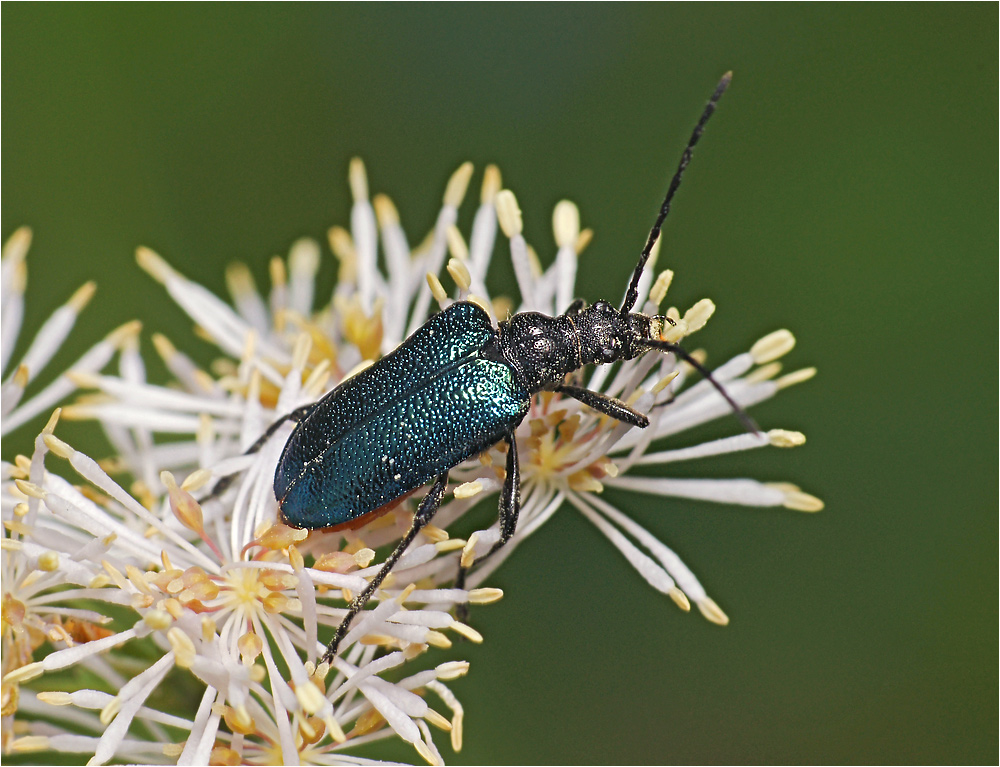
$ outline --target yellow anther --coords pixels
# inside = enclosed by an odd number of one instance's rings
[[[159,282],[164,283],[173,277],[179,276],[177,272],[160,256],[149,248],[140,246],[136,251],[136,259],[139,266]]]
[[[456,538],[451,538],[447,540],[439,542],[434,544],[436,549],[440,553],[446,553],[464,548],[466,542],[464,539]]]
[[[483,486],[480,479],[464,483],[454,489],[454,497],[457,499],[463,499],[473,497],[483,491]]]
[[[416,583],[410,583],[399,593],[395,599],[396,603],[403,605],[416,589]]]
[[[277,522],[270,527],[257,539],[256,543],[267,549],[276,550],[287,548],[289,545],[303,541],[308,535],[308,530],[293,528]]]
[[[481,203],[489,203],[493,202],[497,193],[502,187],[502,182],[500,170],[496,165],[490,164],[485,168],[481,190]]]
[[[780,390],[809,380],[815,376],[817,372],[816,367],[807,367],[787,374],[777,379],[775,383]]]
[[[296,572],[301,571],[305,565],[304,557],[293,544],[288,547],[288,556],[290,565]]]
[[[449,535],[446,530],[431,524],[427,524],[421,529],[421,533],[432,542],[436,543],[445,541],[449,539]]]
[[[433,709],[429,708],[423,716],[424,720],[430,724],[446,732],[450,732],[452,728],[451,722],[439,713]]]
[[[665,297],[673,278],[674,274],[672,270],[668,269],[661,272],[657,277],[650,291],[649,300],[657,307],[661,304]]]
[[[303,711],[310,715],[314,715],[322,709],[327,700],[323,694],[311,680],[304,683],[296,685],[295,690],[296,697]]]
[[[505,189],[497,193],[495,202],[499,223],[506,237],[511,238],[522,233],[523,226],[521,212],[516,199],[512,191]]]
[[[451,647],[452,643],[445,635],[437,631],[431,630],[427,632],[425,641],[429,645],[437,647],[441,649],[447,649]]]
[[[272,614],[280,614],[289,610],[293,600],[291,600],[283,594],[279,592],[272,592],[263,598],[262,603],[265,612]]]
[[[451,258],[447,265],[447,269],[455,283],[461,290],[468,291],[471,285],[471,275],[465,262],[456,258]]]
[[[167,638],[170,644],[175,657],[175,664],[182,668],[190,668],[193,664],[196,657],[196,649],[193,640],[182,630],[175,626],[167,630]]]
[[[179,487],[170,471],[163,471],[160,475],[161,480],[168,491],[170,507],[175,516],[185,527],[199,534],[203,533],[203,515],[201,507],[192,495]]]
[[[366,568],[371,563],[375,556],[374,550],[367,548],[362,548],[355,552],[353,556],[356,564],[361,568]]]
[[[248,267],[243,262],[235,262],[226,267],[225,272],[225,278],[228,290],[233,296],[238,297],[250,295],[256,292],[254,280]]]
[[[367,200],[369,195],[367,177],[365,167],[363,161],[356,157],[351,159],[349,166],[349,183],[354,201],[358,202]]]
[[[651,391],[654,395],[658,394],[672,382],[679,375],[679,371],[674,370],[661,378],[653,387]]]
[[[686,595],[680,589],[675,586],[669,590],[668,595],[683,611],[688,612],[690,609],[690,603]]]
[[[468,593],[469,602],[472,604],[489,604],[500,600],[504,594],[502,590],[498,588],[484,588],[471,589]]]
[[[783,356],[793,349],[796,341],[793,334],[785,328],[768,334],[756,342],[751,348],[750,353],[755,363],[759,365],[770,362]]]
[[[270,591],[282,591],[286,589],[292,589],[299,584],[299,579],[296,575],[278,570],[265,570],[260,573],[259,578],[260,582]]]
[[[435,669],[435,673],[438,679],[444,681],[452,680],[463,676],[468,673],[470,666],[469,661],[450,661],[438,665]]]
[[[490,308],[486,299],[483,297],[476,294],[471,294],[465,299],[475,304],[488,313],[490,312]]]
[[[30,247],[32,239],[32,229],[27,226],[22,226],[13,232],[4,244],[2,248],[2,257],[4,261],[11,259],[15,262],[23,262]]]
[[[234,734],[249,735],[253,734],[256,730],[254,720],[245,706],[241,704],[235,708],[228,706],[225,707],[223,718],[227,725]]]
[[[475,559],[475,550],[479,537],[478,531],[472,534],[465,546],[461,558],[460,563],[461,567],[466,568],[471,567]]]
[[[710,621],[719,625],[726,626],[729,622],[729,618],[715,602],[707,596],[697,601],[697,606],[704,617]]]
[[[444,205],[456,208],[460,206],[465,194],[474,169],[474,167],[471,162],[465,162],[455,171],[449,180],[443,198]]]
[[[573,202],[566,200],[561,200],[555,207],[553,214],[553,226],[555,238],[558,247],[575,248],[580,234],[580,221],[579,210]]]
[[[785,498],[783,503],[784,507],[794,510],[806,512],[817,512],[822,510],[825,505],[822,500],[812,495],[799,490],[793,486],[794,489],[784,489]]]
[[[11,684],[19,684],[28,681],[37,677],[44,673],[44,668],[42,662],[34,662],[18,668],[6,674],[3,678],[4,685]]]
[[[754,383],[770,380],[776,377],[782,371],[782,364],[776,361],[768,363],[753,370],[744,377],[747,382]]]
[[[468,261],[469,255],[468,247],[460,231],[457,226],[451,225],[446,231],[446,238],[449,252],[452,256],[460,261]]]
[[[78,313],[84,309],[91,299],[96,291],[97,287],[95,281],[88,281],[75,291],[66,304]]]
[[[427,272],[426,279],[432,294],[435,299],[441,307],[443,309],[447,300],[447,294],[438,278],[434,275]]]
[[[694,304],[685,314],[683,319],[687,323],[688,327],[687,333],[690,334],[702,328],[715,311],[715,304],[709,298],[704,298]]]
[[[50,739],[46,736],[22,736],[13,741],[10,747],[13,752],[20,753],[27,753],[50,750]]]
[[[334,718],[332,714],[328,714],[323,720],[333,740],[338,743],[344,743],[346,740],[346,736],[341,727],[338,721]]]
[[[781,429],[772,429],[767,432],[767,436],[769,441],[772,446],[785,448],[799,446],[805,443],[806,438],[803,433],[796,431],[789,431]]]
[[[205,486],[212,479],[212,472],[206,469],[197,469],[186,477],[181,485],[181,489],[187,492],[194,492]]]
[[[43,691],[36,694],[37,699],[49,705],[58,706],[63,706],[72,704],[72,696],[70,693],[61,691]]]
[[[399,224],[399,216],[396,208],[389,197],[384,194],[376,194],[372,200],[378,222],[380,227],[385,228],[391,226],[395,226]]]
[[[458,621],[453,621],[450,627],[452,630],[469,640],[477,644],[481,644],[483,641],[483,637],[478,631],[467,625]]]

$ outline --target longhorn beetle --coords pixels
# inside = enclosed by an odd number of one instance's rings
[[[561,393],[626,424],[647,428],[649,418],[618,399],[568,383],[567,376],[585,366],[633,359],[651,350],[671,352],[696,368],[722,395],[750,432],[758,427],[708,371],[677,344],[660,339],[672,319],[634,312],[639,282],[696,144],[732,76],[728,72],[719,82],[690,137],[635,268],[620,309],[602,300],[590,306],[578,298],[564,314],[554,317],[522,311],[493,327],[488,313],[472,302],[455,302],[421,326],[394,351],[337,387],[317,402],[296,409],[275,422],[247,452],[256,451],[286,421],[298,422],[283,450],[273,480],[281,521],[290,526],[310,529],[356,527],[390,508],[399,500],[433,479],[432,487],[419,504],[410,527],[368,586],[353,600],[320,662],[332,660],[354,617],[365,606],[412,541],[438,510],[446,489],[450,469],[502,441],[507,442],[506,474],[499,500],[500,537],[483,558],[494,553],[513,537],[519,513],[520,489],[516,429],[529,410],[531,396],[543,390]],[[232,478],[223,478],[211,493],[220,494]],[[460,568],[455,585],[463,587],[467,568]]]

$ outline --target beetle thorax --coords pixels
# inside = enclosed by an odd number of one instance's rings
[[[561,380],[569,373],[579,369],[583,364],[580,353],[580,341],[572,320],[566,316],[552,317],[534,312],[521,312],[513,316],[506,322],[499,323],[499,348],[507,362],[513,366],[527,389],[533,393]]]

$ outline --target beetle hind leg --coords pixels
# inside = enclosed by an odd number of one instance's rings
[[[340,644],[348,632],[352,621],[372,597],[400,558],[424,526],[429,523],[441,504],[448,480],[448,471],[438,477],[431,489],[421,502],[414,516],[410,527],[378,572],[371,580],[368,585],[351,603],[347,612],[319,662],[331,662],[336,655]]]
[[[248,449],[244,451],[243,455],[251,455],[259,452],[264,445],[283,424],[289,421],[298,422],[306,418],[315,407],[317,403],[311,403],[295,409],[276,420],[265,431]],[[198,503],[204,503],[220,496],[226,491],[236,478],[238,472],[223,477],[216,482],[207,496],[201,499]]]

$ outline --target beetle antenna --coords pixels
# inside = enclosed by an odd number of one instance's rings
[[[723,397],[748,431],[756,435],[761,435],[760,428],[751,416],[741,407],[737,404],[722,385],[712,375],[708,370],[689,353],[677,344],[656,339],[636,339],[634,343],[650,348],[673,353],[696,369]]]
[[[702,115],[691,135],[669,187],[656,220],[650,232],[632,276],[621,310],[624,313],[631,311],[638,297],[638,284],[652,250],[660,235],[662,225],[670,210],[672,199],[679,186],[684,172],[692,157],[693,149],[700,139],[707,122],[714,112],[719,100],[727,88],[732,78],[732,71],[724,74],[708,102]]]

